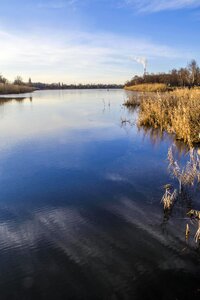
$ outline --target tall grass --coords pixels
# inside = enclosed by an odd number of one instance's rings
[[[140,106],[141,101],[140,98],[141,98],[140,95],[141,97],[140,93],[134,93],[130,92],[130,94],[128,91],[128,98],[126,102],[125,103],[126,106],[130,108],[135,108],[139,106]]]
[[[144,83],[145,84],[141,84],[130,86],[125,86],[125,89],[129,91],[148,92],[163,92],[168,90],[168,88],[166,84],[158,83],[154,83],[150,84]]]
[[[200,240],[200,221],[198,221],[198,227],[197,231],[195,235],[195,239],[196,243]]]
[[[199,183],[200,181],[200,159],[198,154],[197,151],[191,148],[190,150],[189,159],[186,164],[186,165],[181,167],[178,163],[177,160],[175,160],[172,147],[170,147],[168,151],[169,170],[172,176],[178,180],[179,184],[179,191],[181,192],[183,186],[194,186],[194,185]]]
[[[140,99],[139,104],[139,111],[138,126],[148,126],[156,128],[160,128],[162,131],[165,130],[168,132],[176,134],[176,138],[182,140],[190,146],[196,143],[200,142],[200,89],[178,89],[170,92],[160,93],[145,93],[140,95]],[[135,105],[135,98],[129,98],[127,106]]]
[[[23,85],[17,85],[6,83],[7,84],[0,83],[0,94],[11,94],[28,93],[33,91],[36,90],[32,87],[27,86]]]
[[[177,196],[177,192],[175,189],[172,193],[171,191],[171,187],[168,185],[166,185],[165,188],[165,192],[161,200],[161,204],[162,202],[165,210],[166,210],[170,209],[174,202]]]

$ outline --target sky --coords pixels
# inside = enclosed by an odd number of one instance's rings
[[[185,66],[194,58],[200,63],[200,0],[55,0],[0,0],[0,73],[11,81],[19,74],[26,82],[30,76],[33,82],[39,81],[43,82],[86,83],[124,83],[135,75],[143,75],[143,66],[138,62],[138,58],[146,58],[148,61],[147,72],[161,72]]]

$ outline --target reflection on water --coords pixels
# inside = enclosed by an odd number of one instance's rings
[[[188,145],[183,142],[177,138],[174,134],[169,134],[159,128],[160,127],[156,128],[148,126],[143,126],[145,125],[140,126],[137,122],[137,119],[132,120],[132,115],[137,115],[138,111],[138,107],[133,107],[131,106],[127,108],[131,115],[131,118],[129,114],[129,119],[121,119],[121,121],[122,125],[126,125],[128,124],[132,126],[137,125],[138,131],[142,133],[144,137],[145,138],[150,139],[152,143],[154,146],[159,145],[159,144],[167,139],[171,142],[170,143],[175,145],[177,150],[180,155],[186,154],[187,153],[189,149]]]
[[[32,102],[32,96],[30,97],[11,97],[5,96],[7,97],[0,97],[0,105],[4,105],[6,103],[10,102],[15,101],[20,103],[27,99],[31,100],[29,101]]]
[[[150,138],[151,141],[153,145],[159,145],[159,144],[167,139],[171,140],[170,141],[170,143],[174,144],[177,150],[180,155],[185,154],[187,153],[189,149],[188,145],[177,139],[175,135],[171,134],[168,134],[160,129],[161,128],[152,128],[145,126],[139,127],[138,125],[138,130],[143,132],[144,136],[145,137]]]
[[[196,242],[185,243],[185,211],[190,205],[198,209],[198,191],[184,202],[177,199],[176,204],[167,216],[160,202],[165,184],[169,183],[175,186],[176,182],[167,171],[168,163],[166,159],[169,146],[173,143],[170,136],[159,137],[159,133],[149,133],[143,129],[138,130],[134,122],[121,127],[121,119],[136,120],[137,112],[130,112],[122,106],[124,98],[124,92],[120,90],[113,91],[91,90],[89,91],[52,91],[34,92],[33,101],[26,99],[19,104],[15,101],[6,102],[0,109],[0,255],[0,283],[1,299],[182,299],[199,299],[200,292],[199,267],[199,250]],[[184,159],[184,151],[179,156]],[[181,147],[176,149],[181,152]]]
[[[199,189],[200,179],[200,158],[197,149],[190,149],[188,156],[188,160],[183,163],[177,161],[174,155],[173,151],[173,147],[170,147],[168,153],[168,158],[169,164],[168,169],[173,177],[173,178],[177,180],[178,186],[178,190],[173,188],[170,184],[165,185],[165,192],[162,198],[161,202],[163,203],[164,211],[164,224],[166,224],[174,211],[176,211],[176,217],[177,214],[188,222],[192,225],[196,225],[197,228],[194,237],[196,243],[200,246],[200,211],[194,209],[195,205],[193,202],[193,196],[197,193]],[[186,223],[186,229],[185,234],[187,243],[189,243],[190,227],[188,223]]]

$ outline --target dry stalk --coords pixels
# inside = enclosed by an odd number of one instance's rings
[[[181,191],[182,187],[183,186],[193,186],[196,182],[200,182],[200,162],[199,157],[197,151],[192,148],[190,151],[189,160],[186,164],[186,165],[181,168],[178,163],[174,158],[172,147],[170,147],[168,151],[169,170],[173,177],[177,179],[179,182],[179,191]]]
[[[195,235],[195,242],[197,243],[200,239],[200,219],[198,222],[198,227],[197,231]]]
[[[161,200],[161,203],[163,203],[164,209],[170,209],[172,206],[177,196],[177,191],[175,190],[174,189],[173,193],[171,193],[170,188],[167,184],[165,192]]]

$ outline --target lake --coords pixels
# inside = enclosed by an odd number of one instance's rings
[[[194,243],[195,223],[189,241],[185,241],[185,225],[189,222],[183,213],[185,204],[178,203],[176,210],[167,216],[163,211],[161,199],[164,192],[163,185],[170,183],[176,185],[176,181],[169,175],[167,158],[168,148],[175,142],[174,148],[180,160],[186,160],[186,147],[171,136],[155,130],[138,129],[136,125],[137,111],[129,111],[123,104],[127,96],[123,90],[60,90],[56,91],[39,91],[16,100],[10,96],[6,101],[0,101],[0,299],[26,299],[132,299],[136,300],[157,299],[200,299],[200,254],[198,244]],[[191,207],[198,209],[199,191],[190,197]]]

